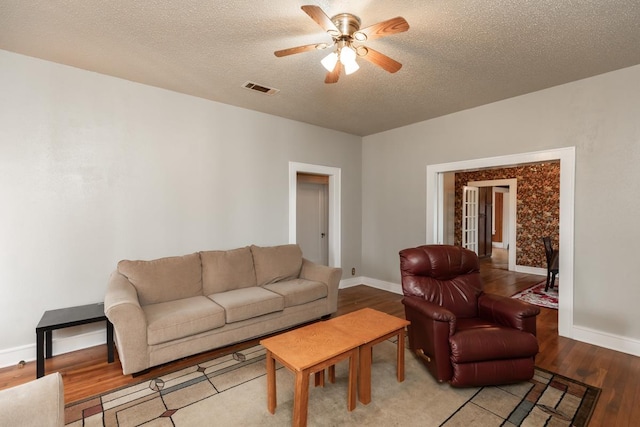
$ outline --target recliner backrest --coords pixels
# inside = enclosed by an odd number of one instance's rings
[[[474,252],[459,246],[443,245],[425,245],[414,248],[400,250],[400,264],[403,292],[405,296],[416,296],[446,308],[459,318],[478,317],[477,300],[482,291],[482,285],[479,272],[479,262],[477,256]]]

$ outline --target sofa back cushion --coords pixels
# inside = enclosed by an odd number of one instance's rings
[[[139,261],[123,260],[118,263],[118,271],[130,281],[136,289],[138,296],[141,305],[153,304],[202,295],[202,276],[200,256],[197,252],[189,255],[170,257],[147,261]]]
[[[206,251],[200,252],[202,263],[203,293],[205,296],[230,290],[256,286],[256,277],[251,249],[248,247],[225,251]]]
[[[297,244],[291,244],[269,247],[261,247],[253,245],[251,247],[256,275],[257,285],[261,286],[283,280],[289,280],[298,278],[302,265],[302,252],[300,248]]]

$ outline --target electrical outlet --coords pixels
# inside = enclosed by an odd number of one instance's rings
[[[356,269],[354,268],[352,268],[351,272],[352,276],[355,276],[356,272]]]

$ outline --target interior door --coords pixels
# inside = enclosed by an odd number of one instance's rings
[[[478,238],[477,253],[479,258],[491,257],[492,253],[492,191],[493,193],[492,187],[480,187],[478,194]]]
[[[479,187],[465,186],[463,188],[462,213],[462,246],[475,252],[478,253],[478,209]]]
[[[299,174],[297,182],[296,223],[296,239],[301,248],[305,258],[319,264],[328,265],[328,177],[322,176]]]
[[[494,192],[494,211],[495,213],[494,218],[493,233],[492,242],[494,242],[502,244],[503,240],[503,192]]]

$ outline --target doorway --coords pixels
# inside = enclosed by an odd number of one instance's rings
[[[516,271],[516,235],[517,229],[516,225],[517,211],[517,179],[508,178],[510,179],[501,179],[482,181],[470,181],[468,185],[480,188],[495,188],[500,187],[507,190],[503,197],[503,206],[506,204],[507,215],[502,214],[502,219],[506,220],[502,227],[503,248],[506,246],[507,252],[508,265],[507,269],[510,271]],[[487,243],[493,246],[493,241]]]
[[[328,265],[328,191],[329,177],[325,175],[319,175],[303,173],[297,173],[297,241],[306,259],[319,264]]]
[[[500,256],[505,258],[506,264],[505,269],[516,272],[516,239],[517,179],[508,178],[483,181],[470,181],[465,184],[477,188],[493,188],[494,193],[501,192],[503,205],[501,235],[501,244],[496,246],[492,241],[487,243],[492,246],[491,256],[493,256],[493,246],[505,251],[498,251]],[[455,188],[455,172],[461,171],[447,171],[442,173],[443,198],[442,218],[443,224],[442,243],[452,245],[456,244],[455,231],[456,199]],[[492,220],[498,217],[494,212],[496,203],[492,202]],[[495,221],[492,221],[490,234],[495,235]]]
[[[328,189],[327,202],[328,222],[326,236],[325,234],[328,256],[327,265],[334,267],[341,267],[341,169],[327,166],[293,162],[289,162],[289,243],[298,243],[298,223],[297,219],[298,215],[297,207],[298,190],[298,174],[307,174],[324,176],[328,178]],[[306,256],[303,251],[303,256]]]
[[[426,230],[426,242],[441,244],[444,238],[443,185],[445,172],[452,172],[477,169],[511,167],[516,165],[557,160],[560,162],[560,217],[559,221],[560,239],[560,269],[563,273],[563,285],[559,290],[558,331],[561,336],[572,338],[577,333],[573,325],[573,303],[574,281],[573,273],[574,263],[574,206],[575,184],[575,146],[544,151],[510,155],[498,157],[478,159],[448,163],[427,165],[426,183],[427,195]]]

